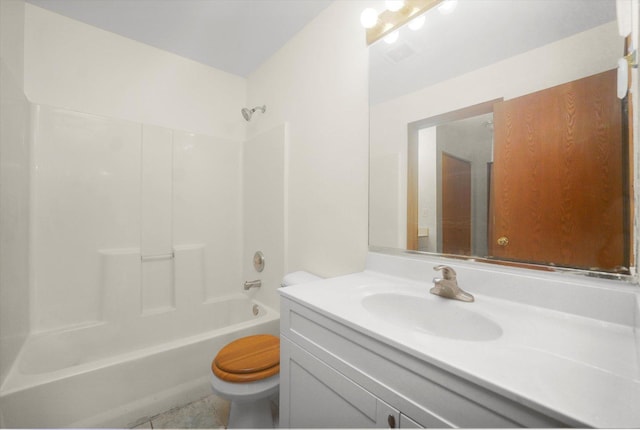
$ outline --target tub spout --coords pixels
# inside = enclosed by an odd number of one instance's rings
[[[244,290],[249,290],[249,289],[254,287],[257,288],[261,287],[261,280],[255,280],[251,281],[245,281],[244,286]]]

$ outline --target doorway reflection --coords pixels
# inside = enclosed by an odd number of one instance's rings
[[[487,245],[490,179],[493,154],[493,113],[488,113],[420,129],[418,133],[418,215],[417,244],[420,251],[462,255],[487,255],[489,249]]]

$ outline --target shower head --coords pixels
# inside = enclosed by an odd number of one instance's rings
[[[266,105],[262,105],[264,106],[259,106],[255,107],[252,109],[245,108],[241,109],[241,112],[243,116],[246,121],[250,121],[251,118],[253,114],[256,110],[260,110],[264,114],[266,110]]]

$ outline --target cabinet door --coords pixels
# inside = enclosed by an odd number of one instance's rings
[[[391,422],[397,427],[400,422],[400,414],[393,408],[380,400],[351,380],[322,362],[282,336],[281,341],[281,374],[280,426],[292,428],[387,428]]]
[[[400,428],[410,428],[417,429],[426,428],[421,425],[415,421],[405,415],[401,413],[400,414]]]
[[[402,423],[401,419],[402,415],[397,409],[389,405],[383,401],[378,398],[377,401],[377,407],[376,428],[400,428]]]

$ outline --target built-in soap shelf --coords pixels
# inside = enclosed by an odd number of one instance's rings
[[[205,244],[184,244],[174,246],[172,251],[167,253],[143,255],[140,248],[124,248],[102,249],[98,251],[101,263],[101,281],[103,294],[102,319],[106,321],[115,321],[153,315],[160,313],[171,312],[183,307],[202,304],[206,302],[204,263]]]
[[[141,255],[141,261],[144,262],[148,261],[167,260],[173,259],[175,258],[175,254],[176,253],[173,252],[169,253],[163,254]]]

